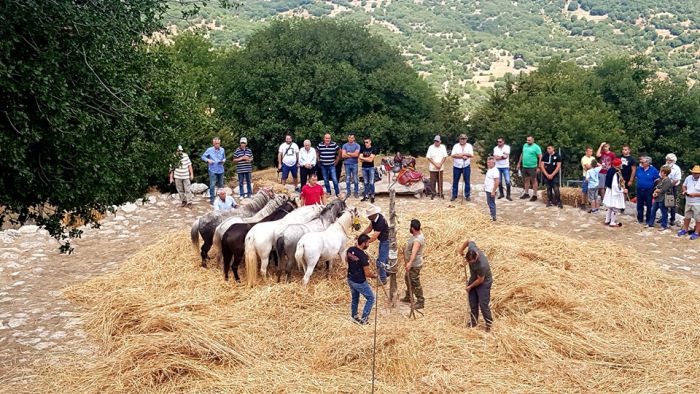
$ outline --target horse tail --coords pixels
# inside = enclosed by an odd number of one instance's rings
[[[281,235],[281,236],[277,238],[276,244],[274,249],[276,254],[277,258],[278,265],[282,263],[282,257],[286,257],[285,243],[284,236],[285,235]],[[278,266],[278,270],[279,270],[279,266]]]
[[[304,258],[305,252],[304,243],[300,241],[297,245],[297,247],[295,253],[295,259],[297,263],[298,268],[302,271],[306,270],[305,269],[305,265]]]
[[[224,235],[220,230],[219,232],[221,224],[215,228],[213,236],[212,245],[216,247],[219,251],[220,255],[221,254],[222,248],[222,238]]]
[[[194,247],[197,252],[199,252],[199,218],[197,218],[193,223],[191,229],[191,240]]]
[[[255,247],[255,241],[250,232],[245,239],[245,259],[247,278],[248,286],[253,287],[257,282],[257,278],[258,258],[257,251]]]

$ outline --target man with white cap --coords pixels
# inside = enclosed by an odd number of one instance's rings
[[[666,165],[672,169],[668,177],[671,181],[672,185],[672,191],[675,201],[677,201],[678,190],[681,183],[682,177],[682,172],[680,168],[676,163],[677,159],[676,154],[670,153],[665,157],[666,161]],[[670,217],[669,226],[675,226],[676,209],[676,205],[674,203],[674,207],[670,207]]]
[[[235,150],[233,162],[236,163],[236,172],[238,176],[239,188],[239,194],[241,198],[250,197],[252,196],[251,176],[252,170],[253,153],[247,146],[247,138],[243,136],[240,140],[240,147]],[[247,187],[247,193],[244,193],[244,182]]]
[[[433,190],[437,192],[440,198],[444,198],[442,180],[443,166],[448,156],[445,146],[441,144],[441,137],[437,134],[434,138],[434,143],[428,148],[426,156],[429,162],[430,183]]]
[[[174,181],[179,197],[182,203],[181,206],[192,207],[192,194],[190,190],[190,184],[193,177],[193,170],[191,162],[188,155],[183,150],[182,146],[178,145],[176,153],[176,157],[180,159],[177,167],[171,166],[169,176],[171,185]]]
[[[467,135],[462,133],[459,137],[459,142],[455,144],[451,152],[451,156],[453,159],[453,181],[452,185],[451,202],[457,199],[460,177],[464,177],[464,188],[463,190],[466,201],[470,201],[470,178],[471,168],[470,163],[473,156],[473,146],[467,142]]]
[[[383,215],[381,215],[379,206],[371,205],[366,210],[366,217],[370,220],[370,224],[362,233],[370,235],[369,244],[375,241],[379,241],[379,246],[378,255],[376,262],[379,278],[382,284],[386,283],[387,279],[387,273],[385,265],[387,264],[389,255],[389,249],[390,245],[389,240],[389,227],[387,222]]]
[[[690,240],[695,240],[700,237],[700,165],[696,165],[691,169],[691,174],[685,180],[682,186],[682,193],[686,199],[685,216],[682,230],[678,232],[678,236],[681,237],[690,234]],[[689,233],[689,229],[691,219],[695,220],[694,232]]]

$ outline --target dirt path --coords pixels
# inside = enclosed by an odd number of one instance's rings
[[[192,209],[180,208],[178,202],[166,196],[160,196],[153,201],[140,206],[133,213],[120,212],[104,220],[102,228],[88,230],[82,239],[75,241],[75,253],[69,256],[57,254],[57,244],[41,231],[19,233],[9,236],[5,233],[0,241],[0,348],[0,377],[15,376],[24,368],[31,368],[32,362],[43,359],[46,355],[77,354],[91,354],[93,350],[81,330],[80,309],[61,297],[61,289],[75,283],[116,269],[120,263],[139,250],[157,240],[159,235],[175,230],[187,231],[195,217],[207,211],[210,205],[200,196]],[[676,273],[692,280],[700,280],[700,242],[675,237],[675,232],[661,233],[657,230],[643,230],[630,216],[623,219],[625,225],[617,230],[602,226],[603,214],[592,215],[571,207],[562,209],[548,208],[541,202],[508,201],[504,199],[497,202],[499,222],[543,229],[570,236],[575,239],[599,241],[601,253],[608,247],[632,247],[663,270]],[[488,212],[483,192],[474,191],[472,202],[441,200],[432,201],[427,198],[401,197],[396,206],[401,211],[443,209],[458,209],[465,205],[474,205]],[[380,197],[377,202],[385,212],[388,208],[387,197]],[[475,174],[473,182],[477,190],[481,175]],[[350,204],[365,205],[351,199]]]

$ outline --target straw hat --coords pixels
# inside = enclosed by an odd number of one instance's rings
[[[369,218],[371,216],[377,214],[379,214],[381,211],[380,207],[379,207],[375,205],[370,205],[365,211],[365,216]]]
[[[700,174],[700,165],[695,165],[691,170],[690,172],[696,174]]]

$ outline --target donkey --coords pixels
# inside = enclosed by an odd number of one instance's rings
[[[224,264],[223,267],[225,280],[228,281],[229,277],[229,270],[232,269],[236,282],[240,282],[240,278],[238,274],[238,266],[244,260],[245,244],[245,238],[248,233],[257,223],[242,223],[234,224],[227,229],[221,241],[221,252]],[[260,223],[264,222],[275,221],[281,219],[298,207],[294,201],[288,201],[287,203],[259,221]]]

